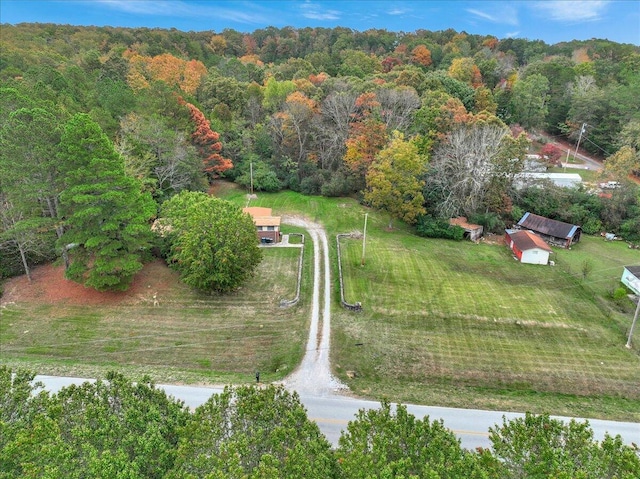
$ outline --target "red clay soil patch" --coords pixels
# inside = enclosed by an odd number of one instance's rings
[[[481,241],[487,244],[496,245],[504,245],[505,243],[505,235],[503,234],[499,235],[490,233],[485,235],[481,237]]]
[[[64,266],[45,265],[35,268],[32,273],[32,282],[29,282],[25,275],[10,279],[4,283],[4,294],[1,299],[1,303],[35,303],[81,305],[129,304],[147,302],[153,305],[154,295],[161,297],[176,283],[178,275],[169,269],[163,261],[157,260],[145,265],[143,269],[136,275],[130,289],[124,292],[99,292],[64,278]]]

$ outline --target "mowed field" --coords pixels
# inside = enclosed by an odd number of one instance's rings
[[[586,237],[571,250],[554,249],[555,267],[519,264],[496,235],[478,244],[419,238],[399,222],[390,230],[387,215],[364,208],[352,199],[309,197],[290,192],[274,194],[259,193],[251,205],[272,207],[277,215],[299,215],[323,224],[329,236],[332,258],[334,305],[332,312],[332,359],[334,370],[357,396],[434,405],[541,412],[574,416],[640,421],[640,332],[631,351],[624,347],[634,308],[630,301],[616,305],[607,296],[618,287],[623,265],[640,264],[640,251],[628,249],[625,243]],[[281,310],[278,300],[294,296],[298,249],[265,248],[265,258],[256,277],[236,294],[218,297],[199,295],[180,284],[162,264],[138,283],[144,298],[117,302],[112,300],[94,305],[37,300],[5,305],[0,318],[1,361],[28,366],[40,372],[90,374],[115,368],[136,373],[146,372],[161,381],[222,383],[251,381],[257,369],[265,381],[278,380],[290,373],[302,356],[307,334],[310,296],[311,248],[306,249],[301,305]],[[361,301],[364,310],[357,314],[340,308],[336,247],[336,233],[363,232],[365,212],[369,214],[363,266],[363,238],[340,241],[347,302]],[[245,207],[246,193],[228,184],[214,193]],[[144,283],[160,276],[168,279],[164,288]],[[150,292],[160,288],[160,305],[154,308]],[[584,261],[591,263],[586,279],[582,273]]]
[[[291,372],[301,359],[308,326],[308,301],[303,300],[296,306],[285,309],[279,307],[280,300],[295,297],[300,248],[263,248],[264,258],[254,278],[236,293],[222,296],[201,294],[180,283],[177,275],[159,260],[149,264],[138,274],[131,290],[125,293],[97,293],[65,280],[61,267],[46,266],[35,269],[33,285],[23,277],[6,282],[0,315],[1,363],[25,367],[43,374],[76,375],[82,377],[103,376],[108,369],[119,369],[134,375],[147,374],[160,381],[171,382],[233,383],[255,381],[255,372],[259,370],[264,381],[279,379]]]
[[[354,371],[356,377],[348,382],[354,391],[378,398],[386,396],[435,404],[510,410],[551,411],[555,414],[594,417],[613,417],[620,420],[640,420],[640,359],[637,348],[631,352],[624,347],[632,315],[614,311],[592,291],[589,279],[601,290],[607,285],[615,286],[622,271],[620,264],[640,261],[637,251],[629,250],[625,244],[604,243],[590,237],[570,251],[557,251],[558,266],[523,265],[514,260],[505,245],[431,240],[387,233],[385,237],[369,234],[365,266],[361,266],[362,244],[361,240],[345,240],[342,246],[347,301],[363,303],[364,312],[357,314],[334,314],[335,337],[340,345],[334,357],[341,369]],[[608,248],[615,260],[598,262],[585,281],[563,269],[570,262],[566,257],[585,248],[595,253],[602,248]]]

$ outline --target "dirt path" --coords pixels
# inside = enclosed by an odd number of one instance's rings
[[[331,286],[329,258],[327,236],[322,226],[299,218],[285,217],[282,222],[289,224],[302,227],[308,231],[313,243],[314,259],[312,306],[310,328],[306,351],[300,366],[283,381],[288,389],[296,390],[300,395],[323,396],[337,395],[340,390],[348,389],[331,374],[329,357],[330,353]]]

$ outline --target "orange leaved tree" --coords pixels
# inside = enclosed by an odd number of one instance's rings
[[[203,166],[203,170],[211,180],[219,177],[223,172],[228,170],[234,166],[231,160],[223,157],[220,153],[222,149],[222,145],[219,139],[219,134],[211,129],[210,123],[205,117],[203,113],[193,104],[185,102],[185,104],[189,110],[191,119],[195,126],[195,130],[192,134],[192,140],[202,158]]]

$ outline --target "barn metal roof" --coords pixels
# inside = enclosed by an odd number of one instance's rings
[[[461,217],[452,218],[449,220],[449,224],[452,225],[456,225],[461,227],[466,230],[474,230],[483,228],[482,225],[472,224],[474,223],[469,223],[466,217],[460,216]]]
[[[547,218],[527,212],[517,224],[522,227],[539,233],[559,238],[572,239],[580,227],[578,226]]]

